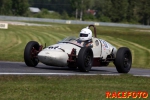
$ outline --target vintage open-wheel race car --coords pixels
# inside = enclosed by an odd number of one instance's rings
[[[102,39],[97,38],[96,33],[96,27],[93,25],[89,25],[87,28],[93,27],[94,29],[94,37],[92,37],[92,46],[85,46],[83,42],[78,43],[79,39],[79,38],[72,37],[68,37],[57,43],[53,45],[48,46],[44,48],[43,47],[42,45],[39,45],[39,43],[35,41],[29,41],[26,46],[24,50],[24,60],[26,65],[30,67],[36,67],[39,62],[51,66],[68,67],[67,66],[70,68],[77,68],[81,71],[84,72],[88,72],[90,71],[92,66],[96,66],[99,67],[104,66],[108,66],[110,62],[113,62],[116,67],[117,71],[120,73],[128,73],[130,70],[132,63],[132,57],[130,49],[126,47],[121,47],[118,49],[109,43]]]

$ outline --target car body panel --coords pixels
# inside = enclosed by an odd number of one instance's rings
[[[58,66],[63,67],[67,66],[67,63],[68,57],[67,53],[60,51],[48,50],[45,50],[41,51],[38,55],[38,57],[39,61],[47,65]]]
[[[109,43],[104,40],[100,39],[98,40],[100,41],[102,46],[102,51],[101,49],[102,53],[101,57],[104,59],[106,59],[106,57],[112,53],[115,57],[116,56],[117,50],[117,48],[113,46]]]
[[[64,40],[56,44],[48,46],[48,47],[39,52],[38,57],[39,61],[47,65],[60,66],[62,67],[67,66],[67,61],[69,57],[68,55],[70,54],[73,48],[76,49],[76,55],[77,57],[80,50],[83,46],[82,47],[83,43],[77,43],[77,38],[73,38],[71,41],[67,41],[71,38],[67,38],[69,39]],[[94,58],[99,58],[106,59],[108,55],[109,55],[113,53],[115,54],[113,55],[116,55],[117,49],[113,46],[107,42],[101,39],[95,38],[93,36],[92,41],[92,46],[93,54]]]

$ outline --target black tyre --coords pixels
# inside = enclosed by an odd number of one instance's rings
[[[93,62],[93,52],[91,48],[89,47],[84,47],[80,49],[78,56],[77,62],[79,70],[83,72],[88,72],[90,69],[91,71],[91,69]]]
[[[24,53],[24,60],[26,65],[30,67],[35,67],[39,62],[38,58],[37,57],[37,51],[38,51],[40,46],[39,46],[38,42],[33,41],[29,41],[31,42],[28,42],[25,48]]]
[[[118,72],[121,73],[128,73],[130,70],[132,63],[132,55],[130,50],[126,47],[123,47],[119,48],[116,55],[116,59],[115,59],[114,63]]]

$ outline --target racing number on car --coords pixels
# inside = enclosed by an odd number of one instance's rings
[[[58,46],[50,46],[49,49],[57,49],[61,47]]]

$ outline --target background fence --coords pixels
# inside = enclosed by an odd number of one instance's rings
[[[72,20],[67,20],[53,19],[41,18],[37,18],[23,17],[9,16],[0,16],[0,20],[7,21],[5,20],[10,21],[31,21],[35,22],[33,21],[38,22],[48,22],[55,23],[70,24],[84,24],[88,25],[91,24],[105,26],[111,26],[124,27],[128,27],[143,28],[150,28],[150,26],[146,25],[141,25],[127,24],[114,23],[104,22],[98,22],[86,21]]]

